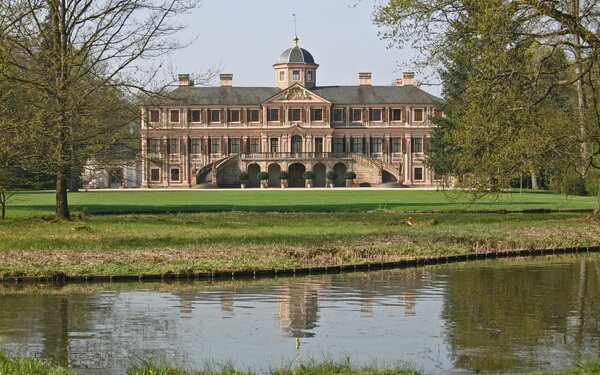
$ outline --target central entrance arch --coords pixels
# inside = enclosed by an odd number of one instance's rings
[[[300,163],[294,163],[289,166],[289,187],[304,187],[304,183],[303,174],[306,170],[305,166]]]
[[[279,176],[281,169],[280,165],[276,163],[275,163],[268,165],[268,170],[269,178],[268,183],[269,187],[281,187]]]
[[[313,168],[313,172],[315,173],[315,177],[313,181],[314,187],[325,187],[326,185],[326,169],[325,165],[321,163],[316,163]]]
[[[248,165],[249,183],[249,187],[259,187],[258,173],[262,170],[261,169],[259,165],[255,163]]]

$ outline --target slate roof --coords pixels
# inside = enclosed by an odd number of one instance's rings
[[[304,49],[297,46],[287,49],[282,53],[278,59],[277,64],[286,63],[314,64],[315,62],[313,57],[311,53]]]
[[[430,94],[415,86],[326,86],[313,88],[309,90],[335,104],[431,104],[442,102],[442,99]],[[274,96],[283,90],[275,87],[179,87],[171,92],[167,98],[160,102],[163,105],[257,105]]]

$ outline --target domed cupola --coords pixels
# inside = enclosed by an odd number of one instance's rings
[[[316,71],[318,67],[311,53],[297,45],[299,40],[296,34],[293,40],[294,46],[285,50],[279,57],[274,67],[276,76],[276,86],[283,89],[297,83],[309,88],[316,86]]]

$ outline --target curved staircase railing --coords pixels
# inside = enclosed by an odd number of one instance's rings
[[[392,165],[376,159],[371,158],[361,154],[353,153],[352,155],[353,159],[357,162],[364,163],[379,171],[385,171],[389,173],[396,178],[397,182],[402,182],[403,178],[401,173],[399,169]]]

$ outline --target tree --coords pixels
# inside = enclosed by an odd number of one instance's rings
[[[432,147],[435,152],[429,161],[439,170],[444,154],[452,154],[446,172],[471,174],[470,185],[480,191],[489,191],[491,181],[494,187],[507,187],[516,175],[545,168],[558,175],[574,170],[585,172],[590,168],[599,168],[600,138],[600,98],[596,89],[599,82],[595,76],[600,48],[600,36],[595,32],[600,8],[599,0],[565,0],[549,1],[527,0],[493,0],[484,2],[472,0],[398,0],[381,6],[376,10],[375,22],[383,28],[381,35],[393,43],[402,44],[409,42],[422,53],[419,63],[436,67],[440,72],[447,97],[447,118],[440,121]],[[600,196],[593,216],[600,218]]]
[[[147,62],[155,61],[174,49],[182,46],[173,36],[183,27],[175,23],[177,17],[196,5],[196,1],[166,0],[10,0],[0,3],[0,60],[5,69],[0,69],[0,79],[29,93],[27,106],[31,115],[20,120],[20,130],[27,129],[28,142],[35,144],[39,163],[56,175],[56,220],[70,219],[67,191],[70,178],[79,173],[86,158],[105,155],[111,144],[122,138],[131,122],[140,116],[130,109],[136,94],[149,93],[158,69]]]

